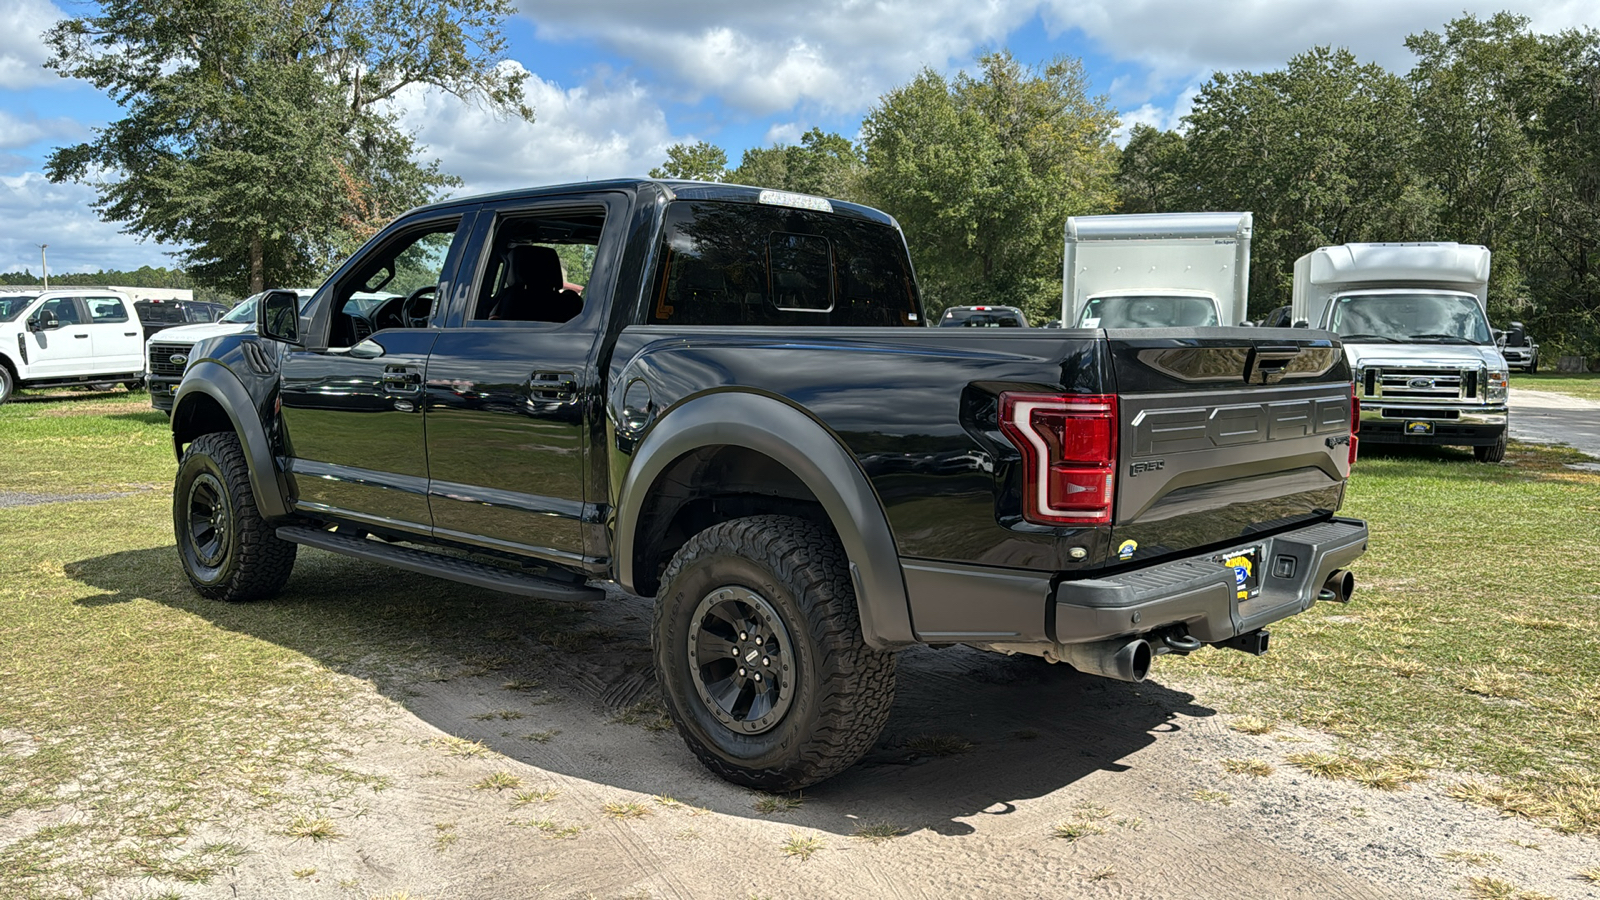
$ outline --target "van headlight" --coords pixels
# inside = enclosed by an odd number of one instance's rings
[[[1485,400],[1491,403],[1505,403],[1508,397],[1508,372],[1504,370],[1489,370],[1487,374]]]

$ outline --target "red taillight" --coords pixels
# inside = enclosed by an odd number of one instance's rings
[[[1359,393],[1354,382],[1352,382],[1351,393],[1351,432],[1349,440],[1349,451],[1348,460],[1349,464],[1352,468],[1357,458],[1358,435],[1360,424],[1360,410]]]
[[[1117,411],[1115,395],[1062,395],[1006,392],[1000,395],[1000,428],[1023,456],[1024,518],[1031,523],[1051,525],[1094,525],[1111,523],[1115,488]]]

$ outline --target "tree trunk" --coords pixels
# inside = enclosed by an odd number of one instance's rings
[[[256,294],[265,290],[264,256],[264,247],[260,236],[251,237],[249,249],[250,263],[250,294]]]

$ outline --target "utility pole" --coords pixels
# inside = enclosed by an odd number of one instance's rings
[[[47,244],[40,244],[39,247],[41,251],[41,261],[43,273],[43,284],[44,290],[49,291],[47,256],[45,252],[48,246]]]

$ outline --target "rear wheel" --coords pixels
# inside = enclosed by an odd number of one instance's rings
[[[274,529],[260,516],[250,484],[248,467],[237,435],[224,432],[201,435],[185,449],[175,482],[173,504],[175,535],[184,570],[196,591],[206,598],[237,602],[268,598],[280,592],[292,571],[297,545],[277,538]]]
[[[722,523],[697,534],[681,548],[666,571],[656,607],[652,638],[656,671],[672,717],[689,748],[709,769],[731,782],[767,790],[792,790],[819,782],[848,768],[870,749],[887,720],[893,697],[895,657],[865,645],[844,551],[830,530],[805,520],[780,516],[757,516]]]
[[[1506,433],[1502,432],[1495,443],[1492,445],[1472,447],[1475,457],[1479,462],[1501,462],[1504,458],[1507,445],[1507,438]]]

